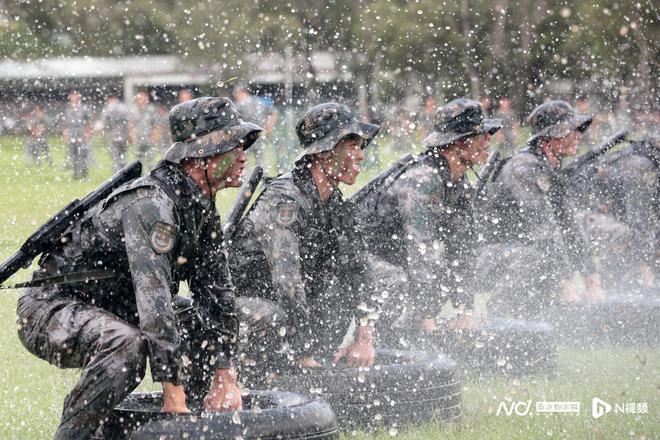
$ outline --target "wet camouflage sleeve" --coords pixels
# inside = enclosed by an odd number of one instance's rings
[[[633,242],[631,248],[639,252],[642,261],[652,268],[656,262],[655,250],[656,232],[659,222],[656,212],[654,203],[658,203],[656,196],[659,171],[650,160],[640,156],[629,156],[618,163],[615,171],[622,180],[622,186],[624,190],[624,197],[622,197],[624,205],[624,221],[632,231],[631,237]]]
[[[217,350],[215,369],[228,368],[235,365],[235,360],[238,354],[237,346],[238,332],[238,320],[236,312],[234,288],[229,271],[227,253],[223,243],[220,219],[216,214],[205,226],[201,233],[200,240],[201,247],[193,276],[190,282],[190,288],[197,310],[202,316],[204,322],[208,323],[208,330],[213,340],[219,341],[220,345]]]
[[[551,183],[550,177],[542,170],[533,155],[522,154],[514,156],[504,168],[499,179],[508,189],[514,198],[519,218],[524,219],[524,225],[508,225],[509,229],[507,233],[516,235],[515,237],[511,237],[512,241],[523,241],[538,249],[538,255],[553,255],[557,260],[562,262],[563,273],[570,274],[567,251],[563,245],[563,239],[560,226],[557,222],[554,211],[549,199],[550,195]]]
[[[170,199],[160,192],[156,192],[154,196],[141,198],[135,201],[123,211],[122,217],[123,233],[135,294],[140,326],[146,341],[153,380],[157,382],[167,381],[179,383],[179,347],[180,339],[176,327],[176,321],[171,302],[172,294],[171,290],[172,282],[170,255],[176,235],[176,223],[174,205]],[[161,238],[154,242],[154,237]]]
[[[468,310],[474,310],[474,302],[473,279],[475,275],[475,257],[476,237],[473,212],[471,204],[473,189],[466,177],[461,181],[455,183],[449,201],[452,207],[450,216],[446,226],[441,229],[440,234],[444,243],[446,258],[449,265],[448,275],[452,302],[455,308],[462,305]]]
[[[296,334],[290,334],[289,338],[294,345],[293,350],[305,353],[305,342],[302,336],[304,332],[302,328],[308,320],[309,316],[306,287],[303,279],[301,263],[301,250],[302,210],[297,201],[282,194],[274,194],[268,195],[264,194],[251,215],[255,229],[255,236],[260,241],[262,249],[270,267],[273,286],[273,294],[276,300],[287,313],[287,319],[290,324],[287,331],[292,332],[299,330]]]
[[[445,196],[444,184],[438,173],[432,168],[421,165],[409,171],[392,185],[389,193],[394,196],[402,223],[404,236],[397,239],[402,241],[408,257],[408,275],[411,287],[411,294],[422,296],[414,302],[418,304],[418,313],[430,317],[436,316],[447,298],[451,293],[449,286],[443,283],[448,266],[440,251],[434,244],[443,225],[439,221],[447,208],[444,204]]]
[[[368,252],[360,234],[355,215],[347,208],[351,206],[342,202],[338,207],[341,212],[341,219],[337,229],[342,232],[338,237],[338,251],[337,260],[339,281],[343,290],[352,300],[352,307],[356,312],[356,318],[365,323],[379,315],[381,307],[377,299],[380,293],[374,290],[375,285],[373,278],[374,274],[368,256]]]

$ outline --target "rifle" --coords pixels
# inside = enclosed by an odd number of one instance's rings
[[[595,160],[626,139],[629,132],[626,128],[616,133],[612,136],[593,149],[576,159],[565,168],[561,169],[560,174],[569,181],[576,177],[582,168]]]
[[[223,236],[227,239],[231,239],[236,230],[253,195],[263,176],[263,169],[257,165],[251,172],[247,179],[240,188],[239,193],[234,203],[223,227]]]
[[[472,198],[472,204],[474,205],[478,199],[486,184],[495,170],[501,154],[497,151],[493,151],[489,156],[487,161],[481,168],[477,176],[477,181],[476,181]]]
[[[403,168],[415,159],[412,154],[408,154],[392,164],[389,168],[385,169],[358,191],[349,198],[349,201],[355,206],[360,204],[373,192],[378,188],[382,186],[386,179]]]
[[[86,196],[82,200],[76,199],[68,204],[31,235],[19,249],[0,265],[0,285],[21,268],[27,268],[37,256],[48,249],[59,240],[68,227],[78,219],[94,205],[104,199],[123,184],[141,176],[142,166],[139,161],[134,161],[119,171],[97,188]]]

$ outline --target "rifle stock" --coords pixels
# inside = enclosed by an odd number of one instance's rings
[[[560,173],[569,180],[579,173],[580,169],[592,162],[620,143],[626,140],[626,138],[629,132],[626,128],[619,131],[593,149],[576,159],[566,167],[562,169]]]
[[[413,160],[414,158],[413,154],[408,154],[380,173],[363,187],[349,198],[349,201],[356,206],[363,202],[369,195],[383,184],[388,177],[400,170]]]
[[[483,189],[493,173],[496,168],[497,163],[500,157],[500,153],[497,151],[493,151],[489,156],[487,161],[484,165],[479,171],[476,183],[475,184],[472,200],[472,204],[476,203]]]
[[[263,169],[257,165],[251,172],[247,179],[240,188],[239,193],[234,203],[223,227],[223,234],[226,239],[231,239],[236,230],[247,207],[253,195],[263,176]]]
[[[136,178],[141,175],[142,166],[139,161],[134,161],[115,174],[95,190],[81,200],[77,199],[71,202],[43,225],[25,241],[22,247],[0,265],[0,285],[21,268],[27,268],[36,257],[48,249],[55,241],[59,239],[70,225],[95,204],[102,200],[123,184]]]

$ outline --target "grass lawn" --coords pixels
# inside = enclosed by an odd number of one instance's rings
[[[560,346],[560,369],[557,379],[550,381],[538,378],[465,380],[463,391],[463,420],[451,425],[428,424],[410,429],[393,430],[371,435],[356,433],[356,439],[387,438],[393,433],[409,439],[466,438],[484,439],[549,438],[584,439],[643,439],[660,438],[660,349],[644,347],[602,347],[583,349]],[[17,292],[0,290],[0,439],[39,439],[51,437],[57,425],[63,399],[77,379],[78,371],[62,371],[38,359],[23,348],[16,336],[15,311]],[[64,148],[57,139],[53,140],[55,164],[51,167],[32,168],[25,166],[22,141],[5,137],[0,142],[0,257],[6,259],[44,221],[73,198],[82,196],[110,175],[108,157],[97,144],[94,155],[95,163],[88,181],[74,182],[64,167]],[[534,401],[581,401],[582,409],[579,415],[540,415],[516,416],[496,415],[498,403],[530,399]],[[648,414],[607,414],[598,420],[591,417],[591,401],[594,396],[611,403],[647,402]],[[225,214],[236,192],[225,191],[218,198],[220,211]],[[375,166],[360,177],[357,187],[375,174]],[[386,163],[403,153],[384,152],[381,162]],[[25,279],[29,272],[21,271],[8,282],[17,282]],[[155,385],[147,378],[142,388],[151,388]]]

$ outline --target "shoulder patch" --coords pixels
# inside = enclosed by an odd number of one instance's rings
[[[169,252],[173,249],[176,234],[176,228],[173,226],[163,222],[157,221],[152,225],[150,235],[150,245],[155,252],[161,254]]]
[[[275,206],[275,220],[278,224],[282,226],[287,227],[294,223],[296,219],[296,206],[291,203],[281,203]]]

